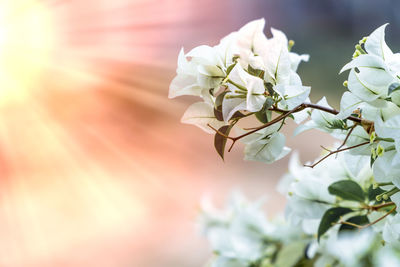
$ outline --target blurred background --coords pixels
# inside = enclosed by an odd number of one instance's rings
[[[266,211],[270,217],[282,211],[285,199],[274,191],[278,180],[286,171],[288,157],[272,165],[243,161],[243,147],[237,145],[223,163],[213,150],[213,137],[192,126],[180,124],[180,118],[184,111],[196,98],[186,97],[171,100],[167,99],[169,83],[175,75],[177,55],[182,45],[187,51],[200,44],[215,45],[223,37],[251,20],[266,17],[266,34],[271,26],[284,31],[295,43],[294,52],[311,54],[311,62],[302,64],[299,71],[305,85],[312,85],[311,99],[315,102],[325,95],[337,109],[346,75],[337,76],[340,68],[349,61],[357,41],[385,22],[390,22],[387,32],[387,42],[396,52],[400,44],[400,17],[395,13],[400,7],[400,2],[393,0],[327,0],[323,1],[301,0],[260,1],[252,0],[200,0],[0,0],[0,266],[146,266],[180,267],[203,266],[210,256],[209,244],[198,234],[195,224],[199,201],[204,194],[212,196],[221,205],[232,189],[239,188],[252,199],[268,194]],[[301,161],[311,160],[319,156],[320,146],[333,144],[329,136],[318,132],[305,133],[295,138],[290,136],[294,126],[289,124],[287,145],[301,152]]]

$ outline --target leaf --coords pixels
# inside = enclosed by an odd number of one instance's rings
[[[369,220],[367,216],[365,215],[359,215],[361,216],[356,216],[349,218],[349,219],[345,221],[351,223],[358,225],[364,225],[369,223]],[[340,228],[339,229],[339,234],[344,231],[354,230],[358,229],[357,227],[350,225],[346,224],[342,224]]]
[[[336,208],[331,208],[326,211],[323,216],[320,223],[318,230],[318,242],[320,238],[320,237],[328,231],[335,223],[339,221],[340,217],[350,212],[352,212],[352,210],[348,208],[338,207],[334,207]]]
[[[225,121],[223,119],[223,115],[221,109],[217,108],[214,108],[214,114],[217,120],[221,121]]]
[[[305,243],[300,241],[301,242],[295,242],[291,243],[286,246],[284,246],[282,250],[278,253],[277,259],[274,265],[274,266],[281,267],[289,267],[296,266],[296,262],[297,263],[304,257],[306,245]]]
[[[350,200],[355,201],[362,202],[365,200],[365,196],[363,191],[359,184],[351,180],[344,180],[333,183],[329,186],[328,190],[330,194],[338,196],[346,200]]]
[[[215,107],[218,108],[223,105],[222,104],[222,103],[227,92],[228,94],[228,91],[227,91],[225,91],[223,92],[216,97],[215,103]]]
[[[328,128],[333,130],[334,129],[338,129],[343,130],[347,127],[346,126],[343,120],[337,120],[335,119],[331,121],[326,122],[328,123],[327,129]]]
[[[396,83],[393,83],[389,86],[388,91],[388,95],[389,95],[395,91],[400,90],[400,83],[394,82]]]
[[[265,71],[260,69],[256,69],[252,67],[249,64],[248,69],[248,73],[252,75],[257,77],[262,78],[264,77]]]
[[[224,121],[223,117],[222,108],[222,104],[225,94],[226,96],[227,91],[223,92],[216,97],[215,103],[214,114],[217,120],[222,121]]]
[[[273,88],[273,84],[268,82],[264,82],[264,86],[271,97],[272,96],[273,96],[275,92]]]
[[[218,133],[215,133],[214,140],[214,146],[217,152],[224,161],[224,155],[227,139],[227,138],[223,136]],[[232,130],[233,124],[231,125],[226,125],[221,127],[218,131],[226,135],[229,135],[231,128]]]
[[[247,115],[245,115],[239,111],[236,111],[232,116],[230,119],[230,120],[239,119],[244,117]]]
[[[256,118],[261,122],[264,123],[268,123],[266,122],[270,121],[272,113],[268,110],[274,104],[274,100],[270,97],[268,97],[265,102],[261,110],[256,113],[255,114]]]
[[[227,75],[229,75],[229,74],[237,63],[235,62],[236,63],[232,64],[229,66],[228,67],[226,71]]]

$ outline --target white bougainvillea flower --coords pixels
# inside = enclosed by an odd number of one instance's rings
[[[197,64],[187,59],[182,48],[179,53],[178,60],[177,76],[173,79],[170,85],[169,94],[169,98],[172,98],[183,95],[190,95],[201,96],[202,88],[198,85],[197,80]]]
[[[342,122],[335,117],[337,116],[330,113],[315,109],[313,110],[311,115],[311,119],[304,124],[297,127],[294,134],[297,135],[307,130],[312,129],[318,129],[322,131],[327,132],[333,135],[338,138],[343,137],[344,131],[337,128]],[[331,109],[331,107],[324,96],[320,101],[317,102],[317,105],[329,108]]]
[[[383,121],[379,116],[376,120],[374,125],[375,127],[375,131],[378,137],[393,139],[394,142],[380,142],[380,144],[388,150],[390,149],[393,151],[388,151],[382,156],[378,158],[374,165],[375,172],[375,176],[379,179],[383,176],[387,179],[392,178],[396,185],[400,187],[400,122],[400,115],[395,115],[397,116],[392,117],[385,121]],[[392,147],[394,146],[395,150]]]
[[[367,54],[360,55],[344,66],[340,72],[351,69],[348,80],[348,89],[355,95],[363,101],[370,102],[378,98],[386,99],[390,93],[388,90],[391,84],[399,81],[398,76],[400,69],[400,55],[392,52],[385,42],[385,33],[384,33],[387,23],[377,29],[368,36],[364,45]]]
[[[243,68],[247,68],[249,64],[251,56],[252,57],[259,54],[265,47],[265,43],[267,42],[267,38],[264,33],[265,19],[259,19],[250,22],[243,26],[237,33],[237,42],[236,42],[239,52],[239,62]]]
[[[393,56],[393,52],[391,50],[387,45],[385,41],[385,30],[388,23],[386,23],[375,30],[368,36],[366,41],[365,44],[366,53],[380,57],[384,60],[386,60]]]
[[[276,124],[258,131],[240,140],[245,144],[245,160],[260,161],[267,163],[271,163],[282,158],[288,154],[291,151],[289,147],[285,147],[285,136],[277,131],[280,126]]]
[[[380,249],[377,253],[377,255],[374,259],[374,266],[400,266],[400,258],[397,251],[391,246],[385,245],[384,247]]]
[[[333,256],[339,261],[342,266],[349,267],[354,267],[359,266],[360,260],[366,256],[370,252],[372,247],[374,243],[373,241],[376,237],[375,233],[369,229],[364,229],[363,231],[344,233],[338,236],[336,235],[330,235],[323,247],[323,254],[327,254]]]
[[[204,131],[210,134],[216,133],[208,126],[208,124],[217,129],[225,125],[225,123],[217,119],[214,112],[214,100],[212,96],[208,92],[208,90],[203,90],[202,96],[205,101],[197,102],[188,107],[180,121],[186,124],[191,124],[196,126],[200,128]]]
[[[263,80],[248,73],[242,68],[240,64],[237,64],[232,70],[229,75],[229,79],[231,82],[227,83],[230,91],[225,95],[222,107],[222,111],[224,120],[228,121],[236,111],[243,110],[251,112],[256,112],[260,110],[266,100],[264,84]]]
[[[234,192],[226,208],[220,211],[220,215],[216,215],[216,211],[213,207],[210,214],[210,208],[208,203],[206,209],[202,209],[199,222],[202,224],[203,231],[209,240],[213,249],[218,255],[218,259],[213,262],[213,266],[247,266],[252,262],[256,261],[261,258],[265,249],[268,244],[265,241],[265,237],[270,233],[275,232],[275,227],[268,222],[260,206],[265,202],[261,199],[253,203],[247,200],[238,192]],[[226,264],[234,264],[232,265],[224,265]]]
[[[362,113],[362,118],[367,120],[374,121],[381,117],[386,120],[392,117],[400,114],[400,110],[399,106],[392,102],[381,99],[376,100],[371,102],[365,102],[350,92],[348,91],[343,94],[341,99],[340,106],[340,113],[335,117],[338,119],[344,119],[348,117],[355,111],[359,109]]]
[[[183,95],[191,95],[200,96],[203,89],[209,89],[218,88],[226,74],[227,68],[234,63],[233,59],[238,53],[238,48],[236,44],[237,40],[237,34],[230,34],[221,40],[219,44],[213,47],[202,45],[194,48],[185,55],[183,48],[181,50],[178,57],[178,62],[177,75],[170,84],[169,98],[172,98]]]
[[[288,48],[288,41],[284,33],[280,31],[275,29],[271,29],[273,36],[265,45],[265,48],[259,54],[263,59],[265,67],[265,73],[264,80],[274,85],[277,84],[290,84],[290,78],[292,71],[293,73],[291,59]]]
[[[274,88],[278,94],[282,97],[282,100],[278,103],[278,107],[291,110],[292,109],[301,104],[305,102],[309,99],[308,97],[311,90],[311,88],[307,86],[297,85],[287,85],[279,84],[274,87]]]
[[[365,187],[369,186],[372,176],[372,171],[369,165],[369,157],[364,156],[352,155],[348,153],[339,154],[338,157],[330,157],[313,168],[305,167],[301,164],[297,153],[293,153],[289,163],[289,172],[285,177],[284,183],[286,184],[286,190],[288,199],[288,203],[286,207],[285,214],[288,221],[295,225],[301,225],[304,232],[311,234],[316,234],[321,219],[326,210],[332,207],[335,202],[335,197],[328,192],[329,185],[340,180],[353,180]],[[281,191],[284,185],[280,185]]]
[[[396,213],[396,215],[388,217],[383,228],[383,232],[382,234],[383,240],[389,244],[390,245],[396,247],[400,250],[400,215]]]

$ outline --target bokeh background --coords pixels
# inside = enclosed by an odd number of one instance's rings
[[[266,211],[270,217],[282,211],[285,199],[274,191],[279,178],[286,170],[288,158],[271,165],[242,161],[242,146],[237,146],[222,162],[214,151],[211,136],[192,126],[180,124],[181,115],[194,98],[167,99],[169,84],[175,74],[177,54],[182,45],[187,50],[201,44],[216,45],[219,39],[253,19],[266,17],[268,36],[270,27],[281,29],[296,43],[293,51],[311,54],[310,63],[302,64],[299,71],[304,84],[313,86],[311,97],[314,102],[326,94],[333,106],[337,107],[345,75],[338,76],[339,68],[349,61],[357,41],[382,24],[388,22],[387,39],[390,47],[399,48],[400,2],[393,0],[327,0],[323,1],[301,0],[218,0],[0,0],[0,266],[157,266],[170,267],[203,266],[211,254],[206,241],[197,232],[195,224],[199,201],[204,194],[212,195],[220,205],[232,189],[239,188],[252,199],[267,193]],[[333,143],[328,135],[310,132],[288,140],[289,146],[300,151],[302,161],[312,160],[319,155],[319,146]],[[289,124],[289,137],[294,126]]]

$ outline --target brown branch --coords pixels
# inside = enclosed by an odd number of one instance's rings
[[[395,211],[396,207],[396,206],[382,216],[376,220],[370,223],[364,225],[360,225],[349,222],[344,221],[340,221],[339,224],[344,224],[352,226],[357,228],[360,230],[366,228],[375,224],[379,222]],[[390,203],[384,203],[386,204],[384,205],[377,205],[375,206],[380,206],[385,207],[383,206],[388,206],[390,205],[385,205],[388,204]],[[395,203],[391,202],[390,204],[393,205]]]
[[[351,134],[355,128],[358,124],[359,123],[357,123],[353,125],[350,129],[345,138],[343,142],[337,149],[337,150],[342,148],[346,143]]]
[[[291,114],[296,113],[305,109],[306,108],[310,108],[319,110],[330,113],[336,115],[340,112],[335,109],[326,107],[315,104],[309,103],[302,103],[291,110],[287,111],[274,107],[270,108],[269,110],[281,112],[282,114],[269,122],[262,125],[254,128],[250,131],[244,134],[234,137],[228,136],[215,129],[210,124],[206,124],[217,133],[226,138],[232,140],[232,144],[229,150],[230,151],[237,140],[245,137],[258,131],[274,124],[286,118]],[[356,117],[352,116],[345,118],[353,121],[362,125],[373,125],[373,122]]]
[[[382,208],[394,205],[396,204],[393,202],[389,202],[385,203],[376,205],[369,206],[366,208],[373,211],[377,211]]]
[[[396,210],[396,206],[394,207],[384,215],[376,220],[372,222],[367,224],[360,227],[360,229],[366,228],[377,223],[385,218]]]
[[[303,165],[306,167],[314,168],[314,167],[327,158],[332,155],[340,152],[348,150],[362,146],[370,143],[371,142],[367,141],[356,145],[341,149],[340,149],[333,151],[329,152],[328,154],[319,160],[315,163],[311,165]]]

